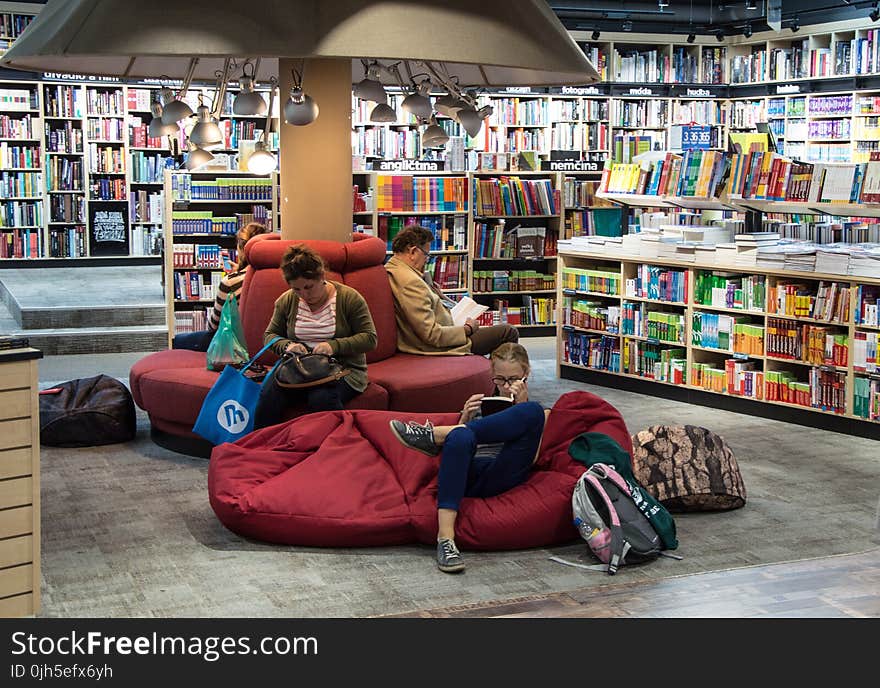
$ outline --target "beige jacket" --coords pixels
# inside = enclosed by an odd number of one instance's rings
[[[462,355],[470,353],[471,343],[463,326],[454,325],[451,314],[442,304],[439,296],[430,289],[419,272],[396,256],[392,256],[385,265],[395,302],[395,313],[398,331],[398,350],[405,353],[431,355]]]

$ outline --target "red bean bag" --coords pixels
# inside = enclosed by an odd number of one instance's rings
[[[436,503],[438,457],[429,457],[400,445],[388,428],[390,418],[425,422],[425,415],[369,410],[347,410],[311,414],[255,432],[235,443],[214,447],[209,466],[208,485],[211,506],[222,523],[239,535],[277,543],[310,546],[375,546],[417,542],[434,544],[437,530]],[[586,431],[606,433],[628,451],[631,437],[618,410],[594,394],[580,391],[564,394],[554,406],[547,423],[536,468],[526,483],[492,498],[464,498],[456,525],[456,542],[465,549],[514,549],[562,543],[578,536],[571,519],[571,493],[585,466],[570,459],[567,450],[572,438]],[[434,414],[428,416],[436,425],[456,422],[456,414]]]

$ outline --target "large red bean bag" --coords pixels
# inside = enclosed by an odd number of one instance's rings
[[[211,506],[222,523],[239,535],[277,543],[310,546],[374,546],[419,542],[429,544],[436,542],[437,525],[436,504],[438,457],[429,457],[400,445],[389,429],[389,419],[425,421],[425,415],[369,410],[347,410],[309,414],[253,433],[237,442],[214,447],[209,466],[208,485]],[[576,480],[586,468],[569,457],[568,446],[577,435],[589,431],[605,433],[628,451],[631,445],[629,433],[618,410],[594,394],[582,391],[565,393],[554,406],[548,420],[534,472],[526,482],[505,493],[489,498],[464,498],[456,524],[456,543],[468,549],[518,549],[564,542],[578,537],[571,518],[571,495]],[[455,414],[429,414],[433,424],[450,424],[458,420]]]

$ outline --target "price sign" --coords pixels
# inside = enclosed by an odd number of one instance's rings
[[[681,132],[681,145],[682,149],[707,149],[711,148],[712,140],[712,126],[690,125],[688,126],[683,126]]]

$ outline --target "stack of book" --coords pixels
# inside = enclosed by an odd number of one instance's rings
[[[778,232],[754,232],[737,234],[734,238],[737,252],[735,261],[736,265],[755,266],[759,249],[775,245],[779,242],[780,236]]]
[[[16,349],[21,348],[25,348],[29,346],[29,342],[28,338],[20,335],[0,334],[0,350]]]

